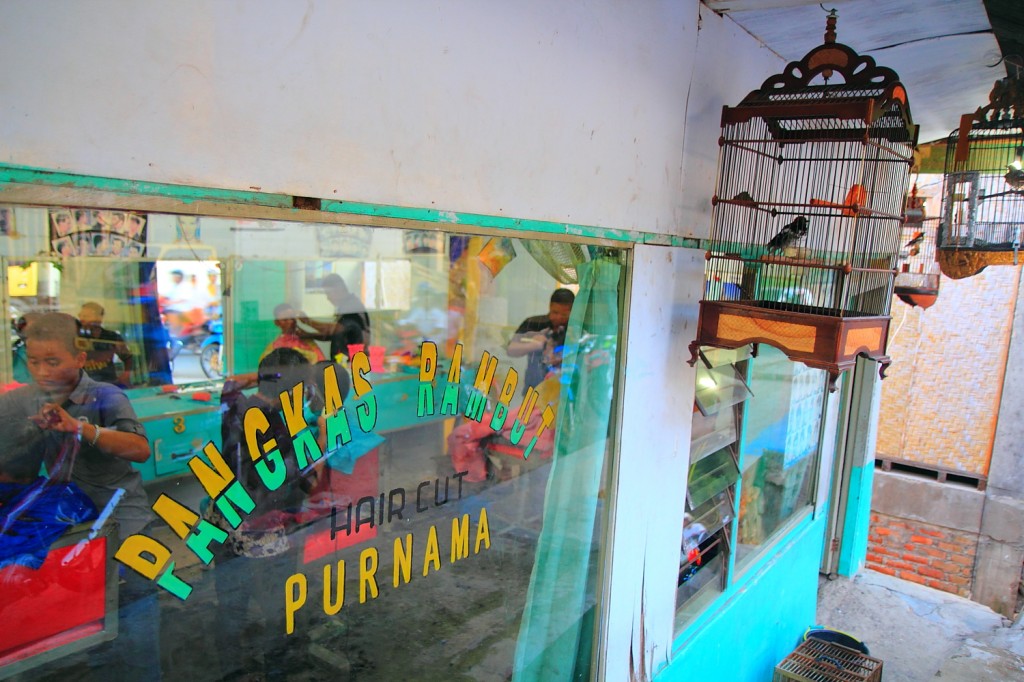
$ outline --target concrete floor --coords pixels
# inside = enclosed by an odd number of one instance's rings
[[[822,579],[819,589],[818,624],[853,635],[868,645],[871,657],[883,660],[882,679],[886,682],[921,682],[938,679],[945,682],[1024,681],[1024,624],[1020,617],[1011,622],[989,608],[961,597],[865,569],[855,578]]]

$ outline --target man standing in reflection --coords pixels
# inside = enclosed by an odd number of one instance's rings
[[[133,356],[122,336],[117,332],[102,327],[105,311],[101,305],[95,302],[85,302],[79,313],[81,345],[86,354],[85,372],[94,380],[114,384],[126,389],[130,384],[130,376],[133,365]],[[115,360],[115,356],[120,359],[123,367],[119,373]]]
[[[523,384],[523,394],[530,387],[535,387],[541,383],[552,366],[560,365],[562,348],[565,340],[566,328],[575,296],[570,289],[561,288],[554,291],[550,298],[548,314],[528,317],[520,324],[512,338],[505,347],[509,357],[529,356]]]
[[[370,321],[366,310],[360,299],[349,291],[343,279],[334,272],[324,277],[321,284],[324,294],[335,308],[336,318],[331,322],[319,322],[311,320],[303,313],[299,313],[298,321],[316,331],[312,332],[299,330],[299,337],[330,341],[330,359],[337,361],[340,354],[349,357],[349,345],[368,345],[370,341]]]

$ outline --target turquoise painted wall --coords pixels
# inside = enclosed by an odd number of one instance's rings
[[[669,665],[655,676],[656,682],[667,682],[697,679],[736,682],[761,682],[772,679],[774,667],[798,645],[805,629],[816,622],[818,570],[823,548],[826,515],[818,515],[817,519],[807,517],[768,560],[754,569],[752,574],[743,576],[708,619],[697,623],[676,641],[674,655]]]
[[[850,577],[855,575],[865,566],[869,534],[874,465],[873,459],[870,466],[854,466],[851,470],[849,492],[837,571],[840,575]]]

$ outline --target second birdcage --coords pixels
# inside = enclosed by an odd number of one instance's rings
[[[894,283],[894,294],[903,302],[913,307],[930,308],[938,298],[941,275],[939,265],[936,259],[936,219],[926,217],[925,208],[926,198],[917,194],[917,185],[915,184],[906,202],[898,264],[898,270]]]
[[[963,278],[976,274],[989,265],[1019,264],[1024,214],[1024,80],[1008,77],[996,83],[990,95],[990,104],[962,118],[960,127],[952,132],[947,141],[944,174],[943,201],[938,244],[938,259],[943,273],[952,278]]]
[[[767,342],[791,358],[828,371],[832,390],[840,373],[853,366],[861,354],[879,361],[885,369],[890,306],[900,246],[903,205],[916,138],[905,91],[895,72],[835,41],[835,18],[830,16],[824,43],[746,96],[738,106],[723,108],[718,176],[706,270],[707,289],[701,304],[698,338],[690,345],[693,363],[701,346],[733,347]]]

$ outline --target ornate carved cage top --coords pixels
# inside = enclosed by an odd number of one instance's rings
[[[944,172],[943,201],[939,234],[940,262],[946,274],[955,278],[975,274],[989,264],[1009,263],[1011,258],[1016,265],[1024,219],[1024,168],[1021,163],[1024,152],[1024,81],[1009,77],[995,83],[988,105],[962,117],[960,126],[948,136]]]
[[[746,96],[738,106],[723,108],[718,181],[715,193],[711,242],[708,258],[706,301],[740,301],[769,309],[835,316],[888,315],[900,249],[903,206],[917,136],[904,89],[895,72],[841,44],[831,42],[827,41]]]

